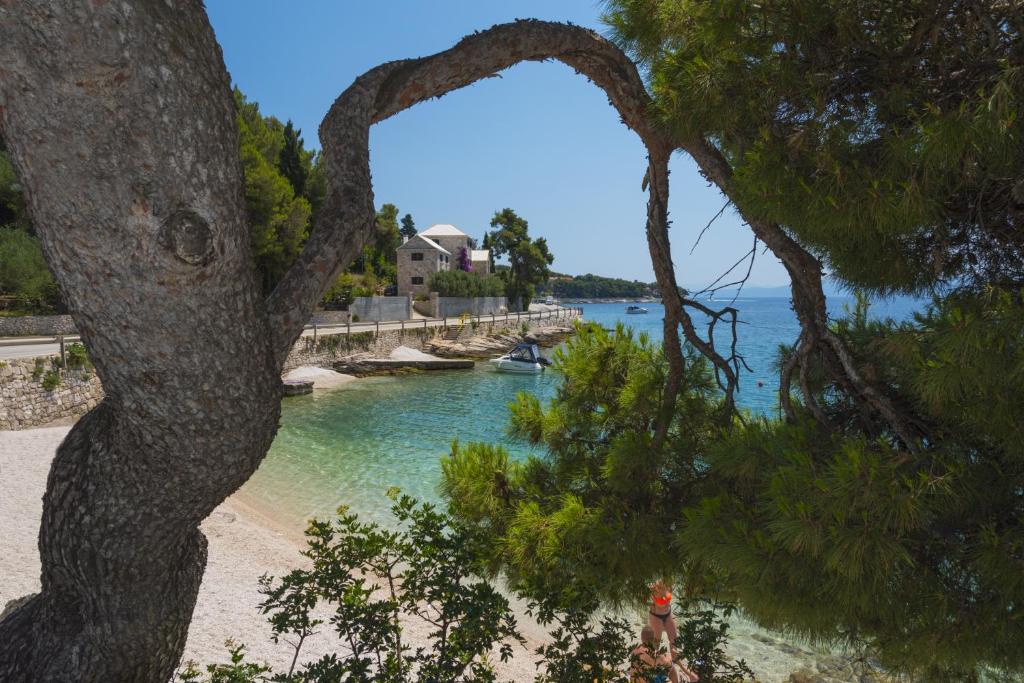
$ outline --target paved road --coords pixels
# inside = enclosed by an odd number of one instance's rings
[[[388,322],[374,323],[353,323],[350,327],[344,324],[319,326],[315,329],[308,325],[301,336],[306,337],[331,335],[372,331],[383,331],[409,329],[435,328],[460,324],[460,318],[449,318],[445,319],[422,319]],[[12,359],[54,355],[59,354],[59,345],[53,337],[9,337],[0,339],[0,359]],[[502,321],[506,319],[510,322],[533,320],[550,320],[556,323],[559,318],[564,319],[571,311],[541,313],[498,315],[494,316],[494,321]],[[67,336],[64,340],[66,344],[79,340],[78,336]],[[491,322],[491,315],[478,318],[484,322]]]

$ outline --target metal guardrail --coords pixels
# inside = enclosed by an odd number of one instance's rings
[[[457,324],[461,325],[477,323],[519,322],[533,320],[570,320],[582,316],[582,307],[563,307],[553,311],[522,312],[499,314],[474,315],[440,318],[425,318],[396,321],[353,322],[324,325],[308,324],[304,327],[304,331],[312,331],[314,339],[319,335],[328,336],[366,331],[373,331],[378,334],[384,325],[384,331],[444,328]]]
[[[0,339],[0,347],[19,346],[42,345],[60,343],[61,336],[66,343],[81,342],[80,336],[76,335],[63,335],[20,337],[12,337]]]

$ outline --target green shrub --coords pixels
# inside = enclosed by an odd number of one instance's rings
[[[48,370],[42,380],[42,386],[44,390],[51,391],[57,388],[61,382],[61,378],[59,372],[56,370]]]
[[[0,292],[13,295],[20,307],[32,312],[51,312],[60,307],[60,298],[58,288],[43,257],[38,238],[18,229],[0,228]]]
[[[336,278],[327,291],[324,296],[322,302],[325,308],[329,310],[347,310],[354,298],[354,281],[352,275],[348,273],[343,273]]]
[[[492,575],[486,561],[489,539],[455,523],[450,515],[392,490],[394,530],[362,522],[344,507],[335,521],[312,521],[308,527],[306,556],[314,569],[297,569],[280,578],[265,576],[260,579],[261,611],[268,616],[274,642],[287,641],[295,650],[290,671],[274,673],[267,666],[245,662],[244,646],[228,643],[231,663],[208,665],[206,677],[192,661],[174,679],[186,683],[216,683],[374,681],[381,683],[460,683],[496,681],[492,658],[510,659],[515,644],[525,645],[508,600],[487,577]],[[538,594],[515,591],[528,602],[527,612],[551,632],[549,642],[535,652],[541,657],[534,682],[595,681],[626,683],[626,669],[640,662],[631,656],[635,631],[627,621],[600,616],[595,591],[578,585],[571,592]],[[750,673],[742,662],[734,663],[723,655],[729,629],[711,608],[719,605],[696,605],[684,599],[679,601],[677,647],[689,656],[706,682],[737,683]],[[296,668],[304,641],[314,633],[333,629],[341,643],[338,652]],[[429,632],[426,647],[413,649],[405,638],[403,623],[422,622]],[[328,624],[316,617],[317,607],[325,607],[332,616]]]
[[[42,376],[45,370],[45,363],[44,359],[40,358],[36,358],[34,362],[34,368],[32,374],[33,380],[39,380]]]
[[[504,295],[504,284],[502,280],[496,277],[482,277],[459,270],[439,271],[430,277],[429,284],[431,291],[436,291],[440,296],[447,297],[473,298],[478,297],[495,297]]]
[[[359,322],[361,317],[357,314],[352,314],[351,318],[351,322]]]
[[[85,348],[83,344],[75,342],[66,347],[66,361],[68,369],[87,369],[92,367],[92,365]]]

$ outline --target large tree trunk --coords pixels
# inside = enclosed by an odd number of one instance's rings
[[[280,381],[249,254],[233,102],[220,52],[199,5],[44,2],[0,4],[0,121],[49,262],[95,363],[108,397],[75,426],[59,450],[49,475],[39,542],[42,565],[42,592],[0,623],[0,681],[152,681],[168,679],[181,654],[205,561],[205,541],[196,526],[211,510],[250,476],[270,445],[278,421]]]

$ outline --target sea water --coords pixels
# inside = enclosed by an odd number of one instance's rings
[[[543,401],[553,396],[559,378],[556,371],[530,376],[498,373],[479,362],[476,369],[431,372],[393,377],[365,378],[336,390],[284,399],[280,430],[265,461],[243,489],[244,496],[291,528],[301,529],[310,517],[328,518],[343,504],[363,518],[388,525],[391,521],[386,491],[394,486],[422,501],[439,502],[440,458],[449,452],[453,441],[500,443],[519,459],[530,453],[530,446],[514,441],[507,435],[508,405],[520,391],[533,393]],[[778,409],[778,345],[794,343],[800,328],[787,298],[753,298],[736,300],[733,306],[739,310],[738,347],[751,371],[743,370],[738,402],[742,408],[774,415]],[[620,322],[661,341],[663,310],[661,304],[644,304],[649,314],[626,315],[626,304],[584,304],[583,317],[610,329]],[[899,299],[872,306],[872,316],[904,319],[923,306],[919,301]],[[715,337],[720,348],[727,348],[731,331],[724,321],[716,326]],[[834,296],[830,301],[831,315],[842,315],[853,299]],[[695,320],[702,332],[706,321]]]

